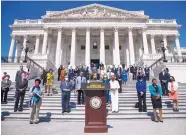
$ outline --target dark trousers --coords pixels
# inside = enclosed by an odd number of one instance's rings
[[[70,105],[69,107],[70,97],[70,92],[62,92],[62,107],[63,111],[70,111]]]
[[[42,83],[43,87],[46,83],[46,79],[44,77],[43,81],[43,85]]]
[[[143,108],[143,111],[146,111],[147,110],[146,105],[146,93],[143,94],[143,96],[141,96],[141,93],[138,93],[138,97],[139,105],[139,109],[141,112]],[[142,100],[143,102],[143,107],[142,104]]]
[[[20,104],[19,108],[22,109],[23,108],[23,104],[25,95],[25,91],[23,92],[16,92],[15,98],[16,96],[14,110],[16,110],[18,109],[19,100],[20,100]]]
[[[137,76],[137,73],[133,73],[133,80],[136,80]]]
[[[168,83],[167,82],[163,83],[165,82],[161,82],[161,86],[163,95],[168,94]]]
[[[78,90],[78,104],[84,104],[84,91],[82,90]]]
[[[117,92],[121,93],[122,91],[122,80],[118,80],[118,82],[120,86],[119,91]]]
[[[148,82],[149,80],[149,73],[145,73],[146,79]]]
[[[60,81],[60,74],[58,74],[58,81]]]
[[[7,102],[7,96],[9,89],[10,88],[7,88],[4,90],[3,91],[1,87],[1,102]]]

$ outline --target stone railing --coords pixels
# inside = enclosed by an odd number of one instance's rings
[[[177,24],[175,19],[170,20],[162,19],[150,19],[145,23],[150,24]]]
[[[42,19],[33,20],[27,19],[25,20],[14,20],[14,25],[19,24],[42,24],[43,23]]]

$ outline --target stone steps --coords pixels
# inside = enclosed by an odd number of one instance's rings
[[[65,121],[84,121],[85,119],[85,106],[83,105],[76,105],[77,101],[77,96],[73,93],[75,92],[71,92],[71,112],[69,113],[62,114],[61,99],[61,91],[59,87],[60,83],[60,82],[55,81],[54,86],[53,86],[58,92],[58,94],[54,94],[51,96],[44,96],[42,103],[42,105],[40,111],[40,119],[46,120]],[[148,90],[147,93],[147,99],[146,97],[147,105],[147,112],[141,112],[139,113],[137,108],[134,108],[135,103],[138,101],[136,92],[135,85],[136,82],[132,81],[133,82],[129,82],[127,86],[123,86],[123,90],[122,93],[119,93],[119,113],[113,113],[112,114],[110,105],[107,105],[108,113],[107,120],[111,120],[132,119],[150,119],[153,115],[153,110],[150,95]],[[15,93],[15,89],[16,88],[12,87],[8,94],[8,104],[2,104],[1,107],[2,115],[2,119],[7,120],[28,120],[30,111],[27,103],[28,103],[29,99],[28,92],[26,92],[24,103],[24,105],[23,112],[13,112],[14,104],[15,102],[14,97]],[[171,104],[172,104],[172,101],[168,99],[168,96],[163,96],[162,99],[163,111],[163,115],[164,119],[177,118],[186,118],[186,84],[180,84],[179,87],[179,112],[173,112]]]
[[[59,115],[53,115],[49,113],[42,115],[41,113],[40,118],[41,119],[47,120],[51,121],[49,120],[62,121],[73,121],[80,120],[84,121],[85,119],[85,115],[73,115],[67,114],[61,115],[63,114]],[[152,115],[151,114],[147,115],[148,114],[140,115],[134,115],[130,114],[132,115],[109,115],[107,116],[107,120],[116,120],[129,119],[133,118],[131,119],[151,119]],[[9,120],[28,120],[29,122],[29,115],[21,114],[12,114],[9,116],[4,116],[4,119]],[[167,119],[180,118],[186,118],[186,114],[167,114],[163,116],[163,119]],[[19,117],[16,116],[19,115]]]

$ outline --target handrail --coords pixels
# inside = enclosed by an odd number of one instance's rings
[[[163,59],[163,56],[160,58],[152,64],[148,67],[151,68]]]
[[[27,56],[27,60],[31,61],[29,62],[32,63],[37,66],[42,70],[44,68],[41,66],[33,60]]]

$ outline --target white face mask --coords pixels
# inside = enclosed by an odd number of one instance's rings
[[[5,80],[8,80],[8,77],[6,77]]]
[[[68,78],[65,78],[65,81],[68,81]]]

